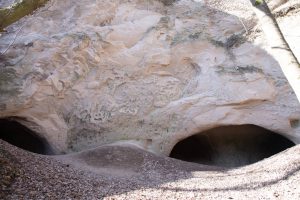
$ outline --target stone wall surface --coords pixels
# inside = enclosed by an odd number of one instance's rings
[[[77,151],[119,141],[126,141],[138,144],[147,150],[160,154],[168,155],[175,144],[180,140],[201,131],[224,125],[254,124],[282,134],[296,143],[300,143],[300,107],[295,95],[283,75],[275,57],[271,56],[265,37],[248,1],[186,0],[175,1],[123,0],[110,1],[106,0],[67,0],[63,1],[51,0],[45,7],[41,8],[31,16],[26,17],[7,28],[7,32],[0,37],[0,117],[16,117],[19,121],[45,138],[58,153]]]
[[[10,6],[15,3],[19,1],[17,0],[2,0],[0,3],[0,8],[2,8]]]

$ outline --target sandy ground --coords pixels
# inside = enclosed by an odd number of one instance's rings
[[[166,157],[160,157],[131,145],[109,145],[78,153],[60,156],[45,156],[31,153],[17,148],[0,140],[1,184],[1,194],[0,199],[276,199],[300,199],[300,149],[299,145],[255,164],[233,170],[217,168],[185,162]]]

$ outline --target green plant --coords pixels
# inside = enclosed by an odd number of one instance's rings
[[[257,6],[262,4],[263,2],[263,0],[255,0],[255,5]]]

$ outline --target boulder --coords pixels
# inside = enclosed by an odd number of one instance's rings
[[[14,118],[46,139],[57,153],[72,152],[121,141],[129,141],[157,154],[168,155],[178,141],[205,130],[221,126],[251,124],[279,133],[295,143],[300,143],[300,107],[296,97],[283,74],[275,57],[271,54],[269,46],[252,9],[250,2],[234,0],[216,1],[183,0],[177,1],[133,0],[132,1],[86,0],[77,1],[71,0],[60,1],[52,0],[46,6],[29,16],[8,27],[6,32],[0,38],[0,118]]]

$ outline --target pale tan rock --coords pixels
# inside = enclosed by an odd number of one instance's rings
[[[126,2],[102,0],[98,1],[85,0],[79,1],[68,0],[64,1],[52,0],[32,16],[27,17],[8,28],[8,32],[0,37],[0,51],[3,52],[10,47],[1,57],[0,90],[0,117],[16,116],[26,118],[29,125],[47,139],[57,152],[77,151],[119,141],[134,141],[144,148],[157,154],[169,154],[173,146],[180,140],[201,131],[222,125],[241,124],[254,124],[282,134],[296,143],[300,143],[300,127],[290,125],[291,121],[300,119],[300,108],[296,98],[281,71],[276,60],[269,52],[269,47],[254,15],[250,4],[239,1],[229,4],[224,1],[201,1],[183,0],[172,3],[167,2],[136,0]]]

